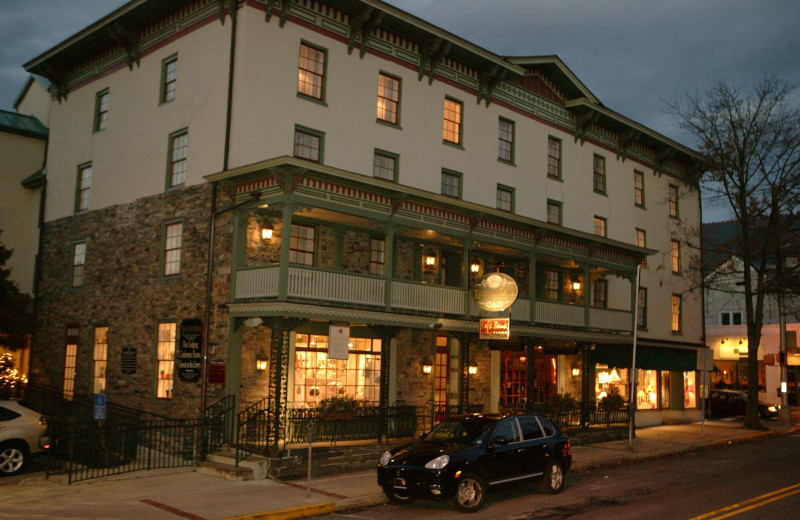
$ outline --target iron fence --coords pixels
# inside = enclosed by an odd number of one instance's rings
[[[500,407],[500,413],[528,413],[545,415],[561,429],[565,430],[601,428],[628,424],[630,419],[629,406],[624,406],[618,409],[606,409],[600,406],[595,402],[591,402],[584,407],[580,402],[571,407],[557,406],[546,403],[521,403],[511,406]]]
[[[291,409],[286,412],[286,443],[304,443],[308,441],[309,429],[314,442],[334,442],[338,441],[379,439],[383,436],[390,438],[413,437],[417,429],[417,417],[416,408],[412,406],[402,405],[388,407],[384,410],[377,406],[360,407],[351,411],[323,413],[318,409]]]

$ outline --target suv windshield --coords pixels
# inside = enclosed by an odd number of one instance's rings
[[[433,428],[426,436],[424,440],[438,442],[452,442],[462,444],[476,444],[481,442],[481,438],[485,432],[495,424],[497,420],[481,417],[459,417],[445,420]]]

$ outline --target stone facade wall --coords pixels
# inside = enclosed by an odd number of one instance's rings
[[[239,388],[240,393],[239,404],[239,409],[243,409],[248,405],[266,398],[269,394],[268,384],[270,380],[269,363],[271,336],[271,329],[264,325],[256,327],[243,326],[241,342],[241,378]],[[256,358],[262,356],[268,361],[267,370],[261,372],[256,369]]]
[[[49,222],[44,225],[41,255],[42,269],[39,285],[40,303],[31,366],[31,382],[63,387],[67,324],[80,327],[74,394],[90,398],[92,390],[94,326],[109,327],[106,379],[106,391],[109,401],[174,416],[196,416],[199,412],[202,384],[182,382],[175,373],[173,400],[156,399],[156,339],[159,322],[205,318],[206,267],[209,239],[210,185],[200,185],[140,199],[131,204],[115,206]],[[229,301],[233,228],[230,213],[223,213],[217,218],[212,293],[213,304]],[[165,224],[177,220],[183,221],[183,229],[180,274],[163,277],[163,255]],[[214,310],[211,315],[208,362],[226,363],[227,312]],[[77,288],[71,287],[73,244],[78,241],[86,241],[85,284]],[[136,371],[130,375],[121,372],[121,352],[124,347],[136,348]],[[225,393],[222,385],[210,385],[207,393],[209,404]],[[220,192],[217,207],[228,207],[231,203],[230,193]]]

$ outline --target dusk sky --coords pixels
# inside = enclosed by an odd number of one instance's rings
[[[791,82],[800,83],[800,1],[791,0],[664,0],[644,2],[640,0],[498,0],[490,3],[473,0],[393,0],[389,3],[492,52],[505,56],[558,55],[605,106],[688,146],[696,144],[678,128],[672,117],[664,112],[664,100],[681,98],[687,92],[703,91],[713,81],[752,82],[769,73]],[[0,109],[13,110],[13,104],[27,77],[22,65],[125,3],[119,0],[0,0]],[[725,212],[707,206],[705,221],[725,217]]]

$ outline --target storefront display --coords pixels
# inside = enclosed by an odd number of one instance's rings
[[[595,393],[595,398],[599,401],[611,394],[618,394],[626,400],[628,399],[629,391],[628,369],[624,369],[610,368],[604,365],[597,365],[596,370]]]
[[[683,373],[684,385],[684,408],[687,409],[697,408],[696,372],[692,371]]]
[[[658,372],[654,370],[638,370],[637,395],[637,399],[636,408],[640,410],[653,410],[658,409],[658,395],[656,390],[658,387]]]

